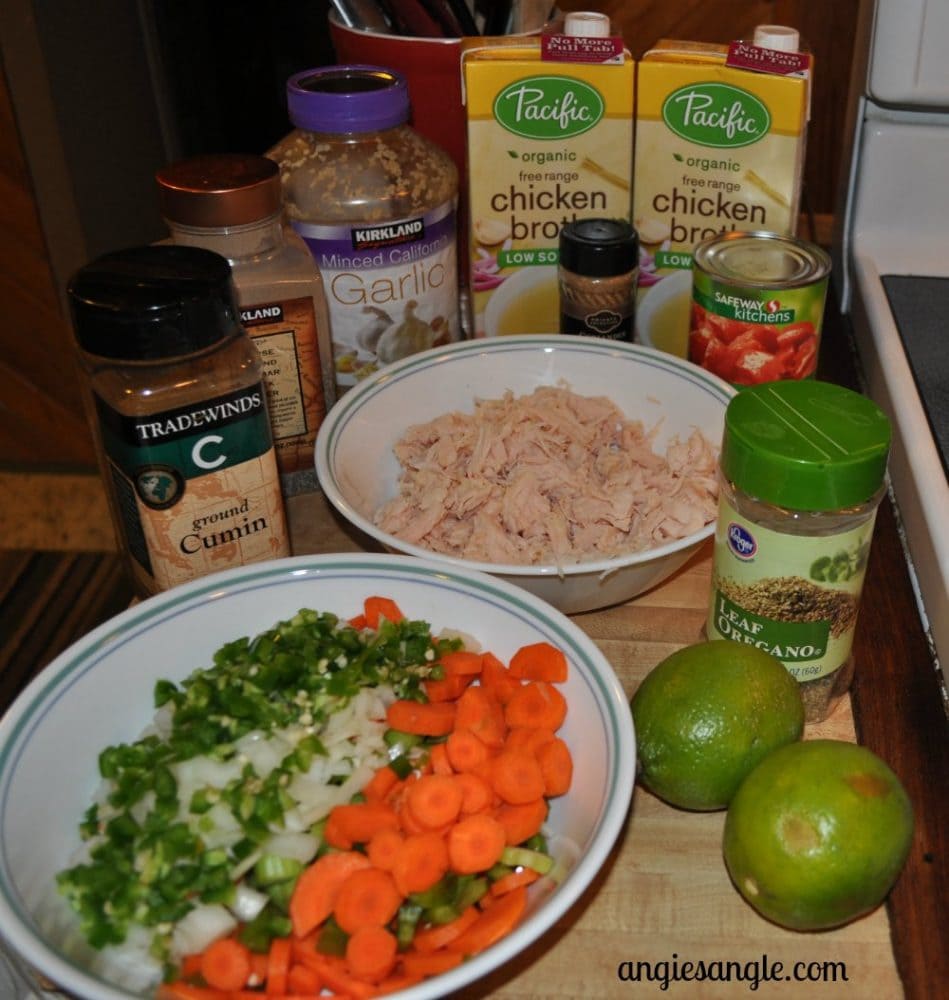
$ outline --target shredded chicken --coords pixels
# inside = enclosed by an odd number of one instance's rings
[[[402,468],[398,495],[376,511],[375,524],[399,538],[440,553],[480,562],[562,566],[644,550],[690,535],[714,519],[717,511],[716,451],[697,429],[684,441],[672,439],[663,458],[652,449],[656,428],[646,432],[641,422],[628,419],[609,398],[580,396],[563,384],[538,388],[530,395],[516,397],[508,390],[501,399],[476,400],[474,414],[447,413],[425,424],[412,426],[393,448]]]

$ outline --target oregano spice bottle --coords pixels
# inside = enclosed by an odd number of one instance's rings
[[[90,417],[117,535],[126,554],[136,589],[145,596],[216,571],[291,554],[259,353],[239,321],[229,263],[220,255],[201,248],[160,245],[132,248],[99,257],[74,274],[68,289],[80,368],[85,377]]]
[[[719,470],[720,499],[715,538],[712,586],[706,628],[708,637],[754,645],[773,654],[800,683],[807,723],[824,721],[847,691],[854,673],[853,640],[878,505],[884,493],[891,429],[887,416],[867,397],[835,384],[813,380],[782,380],[743,389],[727,406]]]

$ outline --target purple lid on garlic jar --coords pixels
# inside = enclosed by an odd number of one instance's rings
[[[395,127],[407,122],[410,112],[408,86],[404,77],[394,70],[370,65],[337,65],[303,71],[292,76],[287,83],[288,116],[295,127],[311,131],[335,133],[368,132]]]

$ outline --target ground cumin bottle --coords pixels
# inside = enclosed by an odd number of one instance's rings
[[[203,247],[223,255],[231,265],[242,322],[261,354],[278,466],[285,497],[317,488],[313,452],[316,435],[327,408],[335,399],[328,314],[322,279],[314,260],[302,239],[283,221],[281,184],[275,162],[264,157],[244,154],[216,154],[191,158],[161,168],[156,175],[162,212],[175,244]]]
[[[866,397],[834,384],[809,380],[789,380],[748,387],[732,398],[727,409],[720,461],[720,506],[715,536],[712,587],[707,626],[708,638],[732,640],[761,647],[776,656],[800,683],[808,723],[825,719],[849,687],[854,671],[852,644],[877,507],[883,494],[891,430],[887,417]]]
[[[205,249],[167,245],[132,248],[103,256],[80,268],[67,287],[81,371],[84,375],[92,425],[117,534],[127,556],[136,587],[143,597],[215,571],[291,554],[259,354],[239,321],[229,263],[221,256]]]
[[[287,85],[288,112],[295,129],[266,154],[279,164],[287,216],[292,226],[306,241],[323,275],[330,315],[337,392],[343,392],[362,377],[404,356],[460,338],[459,289],[456,228],[458,172],[449,154],[407,124],[411,108],[405,77],[385,68],[356,65],[307,70],[290,78]]]

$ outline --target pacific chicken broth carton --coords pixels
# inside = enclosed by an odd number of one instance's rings
[[[467,124],[468,172],[470,329],[477,337],[524,333],[555,333],[559,331],[558,251],[560,231],[568,221],[594,217],[631,219],[633,115],[635,77],[633,59],[619,37],[578,38],[555,31],[527,40],[471,40],[462,57]]]
[[[664,39],[644,54],[638,65],[633,214],[642,247],[637,308],[637,340],[686,358],[692,283],[692,249],[705,239],[730,231],[762,231],[791,236],[796,232],[804,157],[811,68],[810,54],[739,42],[726,46]],[[797,34],[791,29],[770,27],[773,32],[793,33],[793,46],[797,46]],[[765,38],[786,39],[786,35],[761,35]]]

